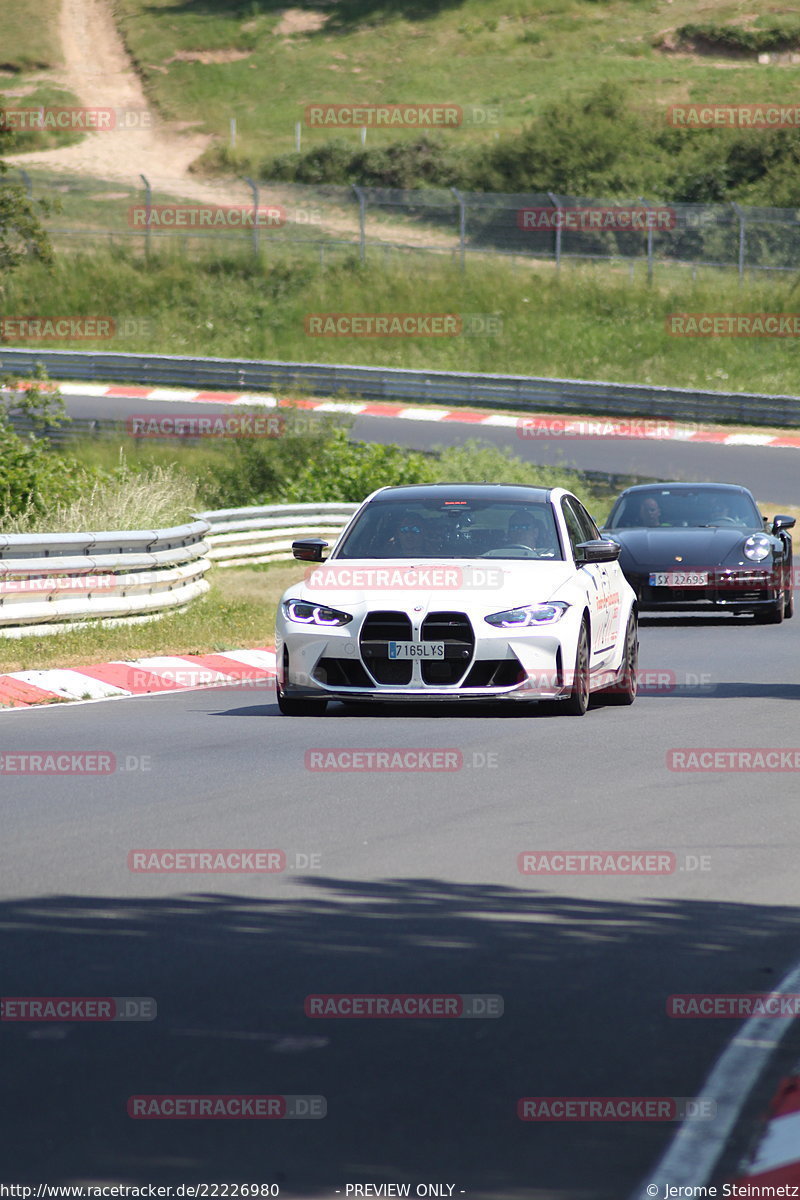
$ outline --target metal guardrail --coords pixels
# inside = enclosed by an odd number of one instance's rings
[[[84,533],[0,535],[0,638],[59,632],[98,619],[110,624],[124,624],[149,619],[182,609],[210,589],[205,574],[211,565],[205,535],[210,527],[207,521],[197,519],[189,524],[157,530],[88,532]]]
[[[333,543],[359,505],[353,503],[305,503],[216,510],[198,514],[191,524],[158,530],[0,535],[0,638],[61,632],[95,619],[110,625],[143,621],[183,609],[210,589],[204,574],[214,565],[225,567],[293,560],[291,545],[295,538],[321,536]]]
[[[29,376],[40,363],[55,380],[115,381],[214,390],[260,391],[277,389],[327,395],[344,392],[353,397],[421,403],[572,413],[594,413],[611,416],[661,417],[700,422],[741,422],[749,424],[800,427],[800,396],[747,393],[736,394],[596,381],[325,364],[93,352],[44,351],[0,348],[0,372]]]
[[[300,503],[213,511],[197,514],[210,525],[208,559],[221,567],[292,560],[291,544],[296,538],[322,536],[333,543],[358,507],[355,503]]]

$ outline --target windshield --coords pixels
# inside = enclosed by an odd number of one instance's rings
[[[504,502],[445,501],[434,499],[426,502],[376,501],[366,507],[334,556],[340,559],[380,559],[403,558],[426,559],[517,558],[564,560],[550,503],[529,502],[522,505]]]
[[[607,525],[607,529],[639,528],[736,527],[743,529],[762,529],[762,521],[753,501],[748,495],[737,490],[724,490],[708,488],[688,489],[653,488],[634,492],[622,497],[612,512]]]

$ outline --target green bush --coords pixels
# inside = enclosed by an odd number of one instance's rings
[[[319,454],[293,482],[282,491],[281,499],[286,502],[322,502],[326,501],[359,502],[379,487],[443,482],[460,483],[505,483],[547,487],[562,486],[575,490],[582,496],[593,495],[584,477],[577,472],[554,467],[545,467],[526,462],[504,449],[487,446],[476,440],[470,440],[458,447],[445,448],[430,454],[405,450],[398,446],[349,442],[345,429],[336,429],[326,441]]]
[[[309,460],[302,471],[281,489],[280,499],[285,502],[359,502],[381,486],[430,482],[433,467],[431,460],[423,453],[406,451],[397,446],[349,442],[345,428],[332,429],[324,443]]]
[[[718,50],[737,53],[757,53],[793,49],[800,43],[800,25],[796,20],[779,25],[750,29],[734,25],[724,25],[711,22],[685,24],[676,31],[681,44],[690,43]]]
[[[367,149],[355,146],[341,139],[333,139],[304,153],[290,153],[267,160],[259,168],[263,179],[318,185],[322,184],[357,185],[403,189],[456,185],[465,179],[461,161],[463,157],[441,137],[425,135],[415,139]]]
[[[0,523],[24,514],[36,515],[44,513],[56,505],[69,502],[79,495],[84,481],[84,473],[77,462],[54,453],[49,443],[36,436],[36,431],[48,425],[56,425],[66,420],[60,392],[47,389],[45,377],[41,374],[23,390],[19,390],[19,381],[10,375],[0,379],[0,387],[7,389],[13,397],[9,404],[0,403]],[[18,433],[11,421],[12,412],[33,421],[34,433]]]
[[[800,134],[797,130],[682,129],[668,127],[660,110],[634,105],[630,92],[616,85],[604,84],[582,99],[572,96],[548,106],[540,116],[519,131],[486,144],[459,150],[454,141],[435,135],[368,150],[334,139],[305,153],[284,155],[261,164],[263,178],[317,185],[330,184],[399,188],[456,187],[466,191],[513,193],[548,193],[604,199],[644,197],[654,200],[693,203],[725,203],[734,200],[749,204],[794,207],[800,203]],[[777,31],[741,31],[742,35],[757,37],[773,48]],[[787,25],[779,31],[785,45],[790,35]],[[792,36],[797,42],[800,25]],[[684,31],[702,28],[686,25]]]

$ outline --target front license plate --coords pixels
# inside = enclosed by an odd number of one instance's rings
[[[672,571],[666,572],[650,573],[649,580],[651,586],[660,587],[685,588],[692,587],[703,587],[708,586],[709,578],[708,572]]]
[[[443,660],[445,656],[445,642],[404,642],[390,641],[389,646],[389,659],[438,659]]]

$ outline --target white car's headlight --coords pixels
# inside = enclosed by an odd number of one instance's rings
[[[342,626],[353,620],[353,615],[331,608],[297,599],[290,599],[282,603],[283,614],[291,621],[307,625],[331,626]]]
[[[771,552],[771,544],[768,538],[762,534],[754,534],[745,541],[744,548],[744,553],[746,557],[755,562],[762,562]]]
[[[555,623],[561,618],[571,605],[562,601],[555,601],[550,603],[533,605],[503,611],[485,617],[486,622],[494,626],[504,628],[524,628]]]

